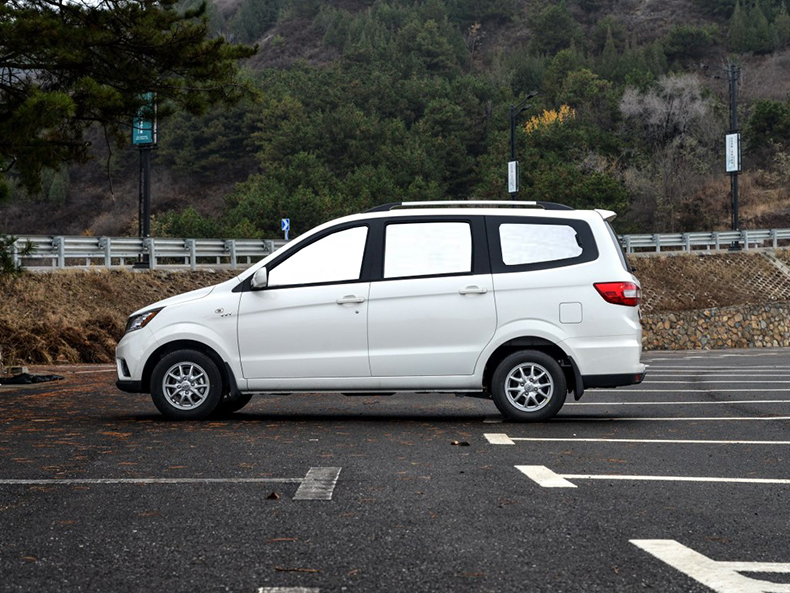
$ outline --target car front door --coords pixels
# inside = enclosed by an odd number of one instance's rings
[[[367,311],[370,283],[360,280],[368,229],[367,225],[359,225],[326,234],[273,265],[268,272],[268,283],[265,289],[243,291],[240,302],[238,322],[238,336],[242,367],[245,379],[370,377],[368,360]]]
[[[438,376],[472,375],[481,352],[492,337],[496,328],[496,314],[492,281],[482,218],[456,219],[439,216],[428,219],[424,217],[390,221],[383,227],[383,263],[379,278],[371,284],[368,315],[368,326],[371,372],[373,377]]]

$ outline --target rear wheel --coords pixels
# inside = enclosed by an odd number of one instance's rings
[[[532,350],[523,350],[510,355],[497,366],[492,378],[492,392],[494,403],[503,415],[512,420],[523,421],[539,421],[548,419],[556,415],[564,403],[567,392],[567,384],[565,376],[557,361],[543,352]]]
[[[158,362],[153,371],[151,381],[151,394],[153,402],[163,415],[172,419],[204,419],[213,412],[221,398],[223,385],[220,372],[216,364],[205,354],[192,350],[179,350],[166,355]]]

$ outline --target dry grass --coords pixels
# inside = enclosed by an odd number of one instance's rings
[[[184,292],[223,281],[236,274],[229,272],[169,272],[159,271],[140,273],[98,270],[94,271],[64,271],[49,273],[25,274],[17,278],[0,280],[0,346],[3,363],[23,362],[40,364],[91,362],[113,362],[115,345],[122,335],[128,315],[147,304]]]

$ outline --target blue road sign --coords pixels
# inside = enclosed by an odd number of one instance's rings
[[[286,241],[289,240],[290,223],[290,219],[288,218],[285,218],[281,219],[281,229],[284,233],[284,238]]]

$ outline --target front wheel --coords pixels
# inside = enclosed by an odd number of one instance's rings
[[[204,419],[211,414],[221,399],[223,386],[220,372],[216,364],[205,354],[192,350],[179,350],[166,355],[158,362],[153,371],[151,381],[151,394],[153,402],[162,414],[171,419],[186,420]]]
[[[523,350],[510,355],[497,366],[492,377],[492,392],[494,403],[502,414],[511,420],[522,421],[539,421],[546,420],[556,415],[564,403],[567,392],[567,384],[565,376],[557,361],[543,352],[531,350]]]

